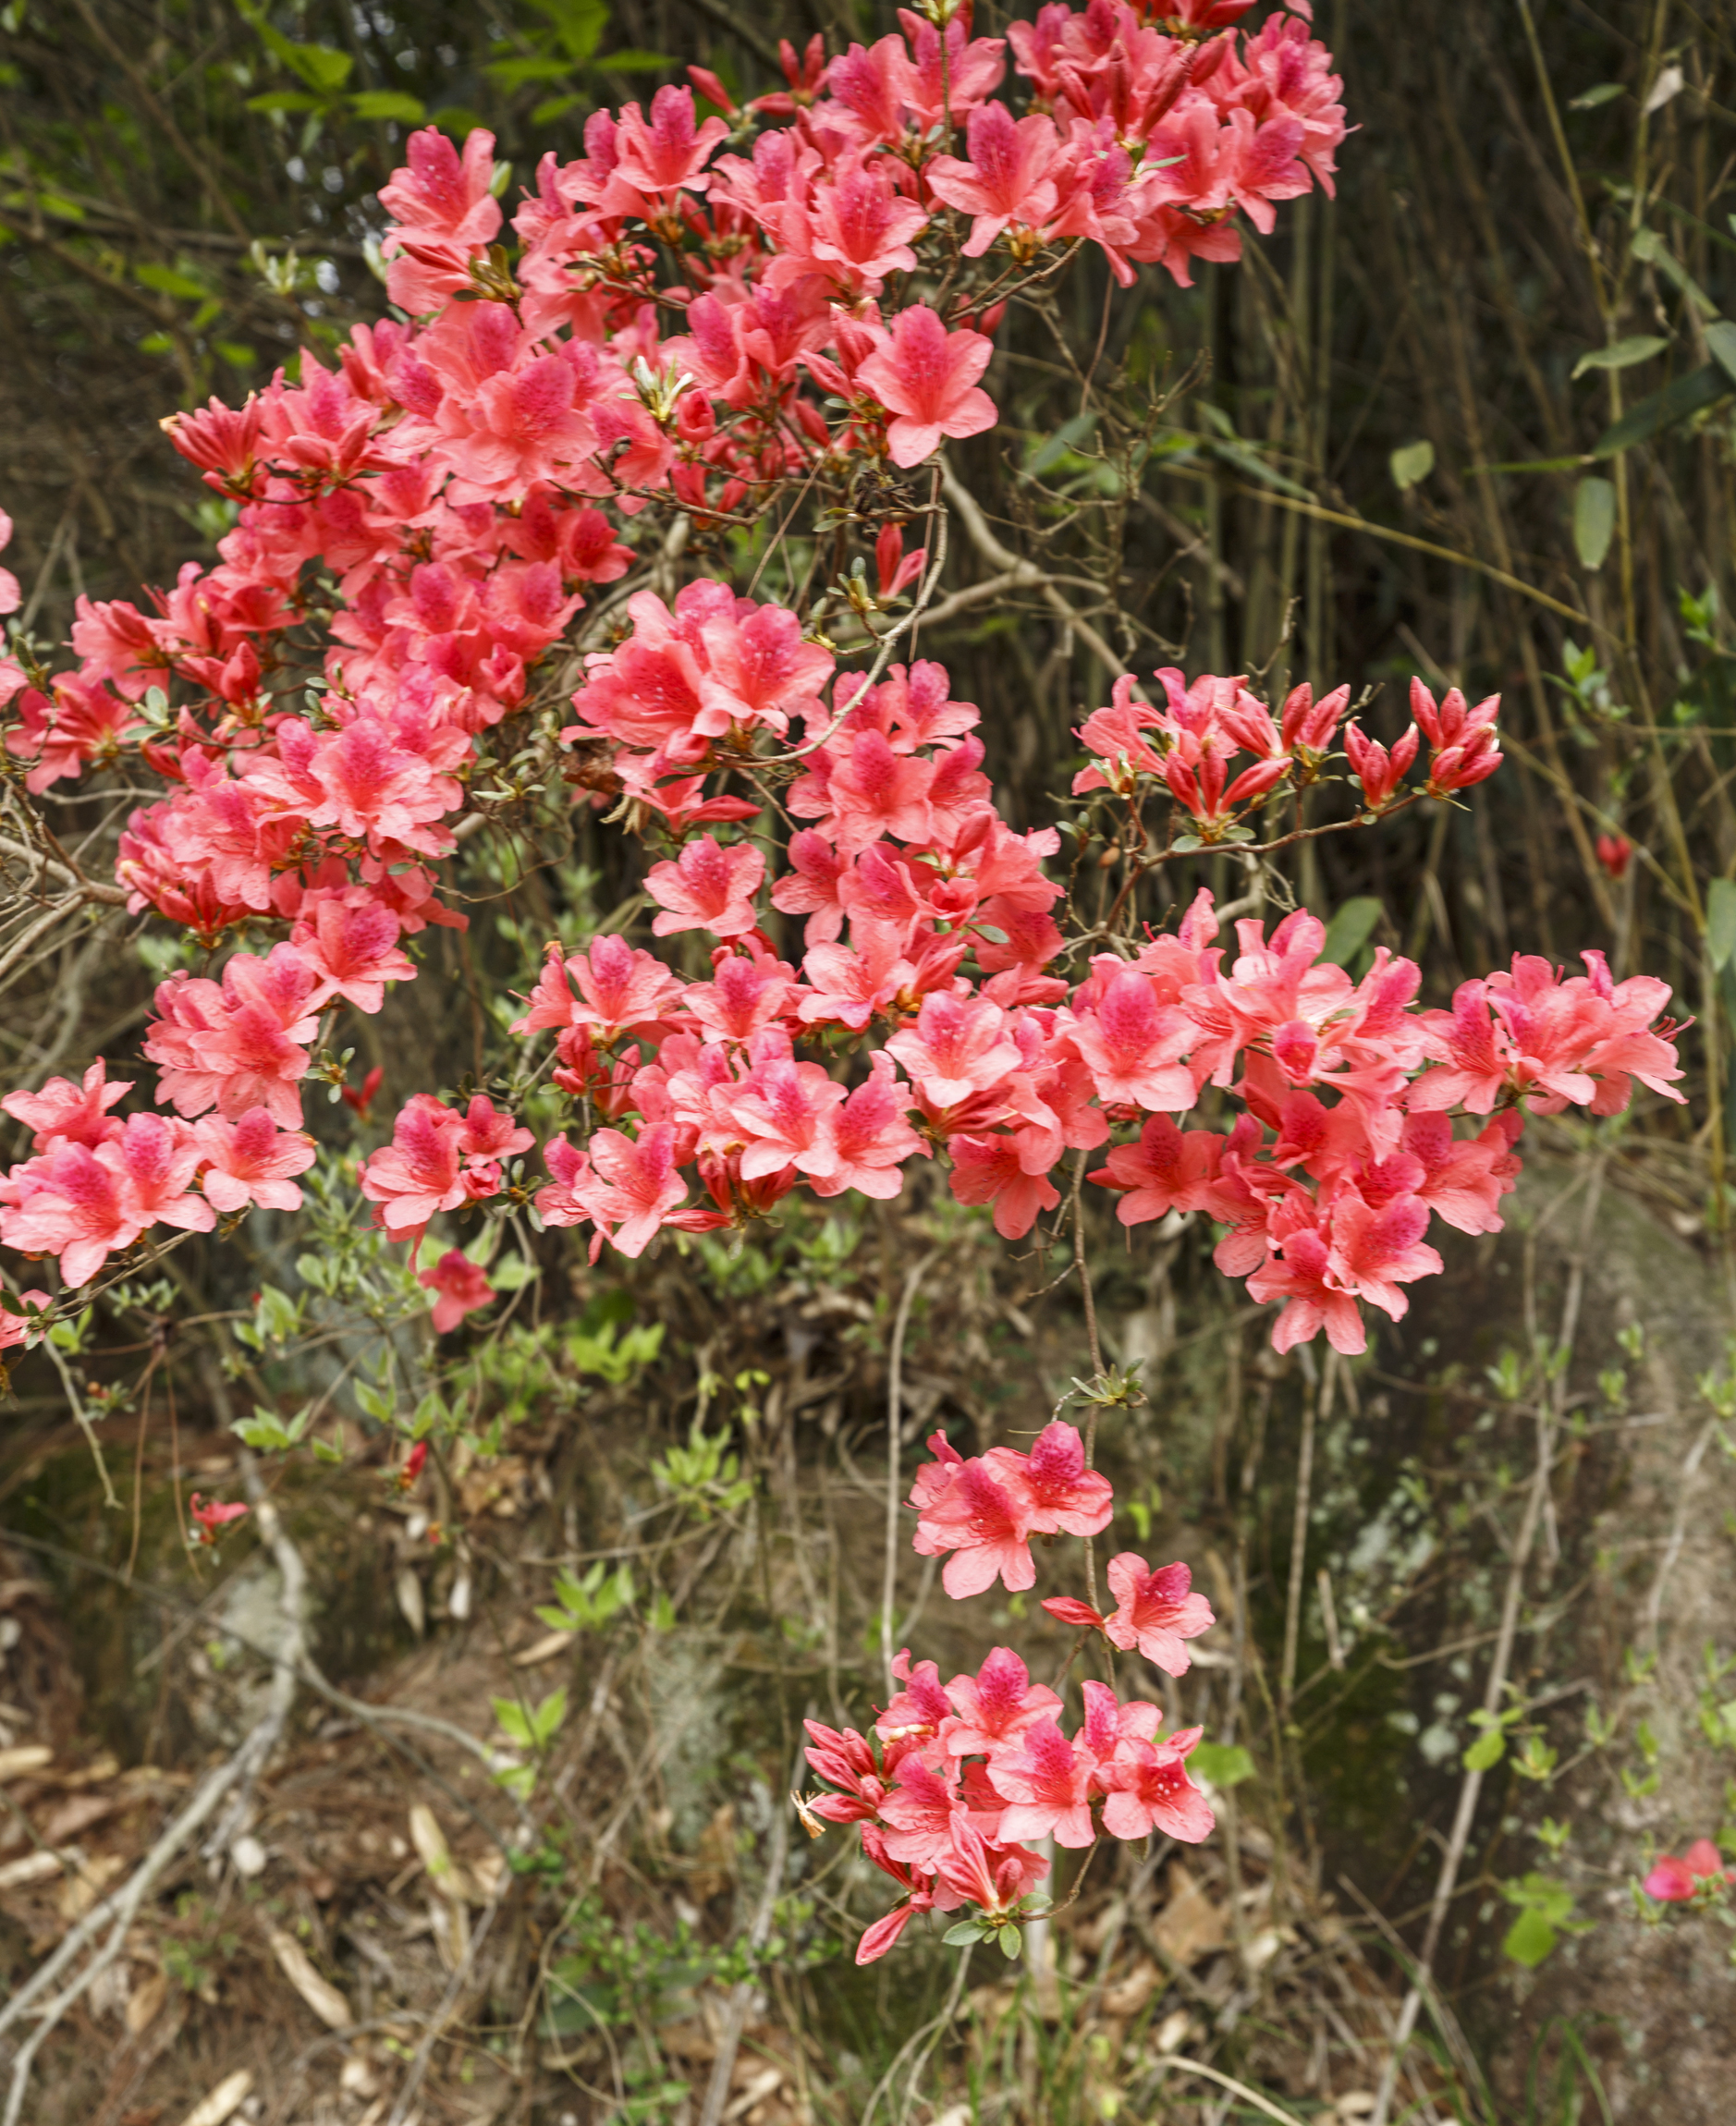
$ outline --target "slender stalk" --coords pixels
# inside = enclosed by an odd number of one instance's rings
[[[1329,1350],[1324,1359],[1317,1388],[1306,1400],[1295,1498],[1282,1665],[1280,1673],[1279,1709],[1281,1720],[1288,1722],[1294,1692],[1316,1423],[1330,1417],[1335,1392],[1338,1353]]]
[[[897,1573],[899,1534],[902,1359],[911,1310],[923,1279],[937,1251],[929,1251],[906,1275],[897,1312],[889,1355],[885,1541],[880,1635],[883,1667],[891,1688]]]
[[[1081,1284],[1094,1389],[1104,1377],[1101,1346],[1083,1228],[1082,1208],[1082,1186],[1089,1153],[1082,1148],[1075,1159],[1071,1199],[1074,1259]],[[1093,1608],[1099,1607],[1094,1537],[1084,1541],[1087,1582],[1087,1599]],[[1099,1404],[1094,1399],[1088,1405],[1084,1447],[1086,1467],[1094,1467],[1094,1449]]]

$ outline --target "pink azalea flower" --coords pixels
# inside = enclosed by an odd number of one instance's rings
[[[45,1330],[46,1323],[40,1327],[33,1326],[29,1313],[13,1311],[9,1295],[0,1295],[0,1352],[22,1345],[33,1345]],[[52,1296],[37,1288],[28,1288],[18,1295],[19,1306],[29,1309],[34,1307],[46,1315],[54,1306]]]
[[[890,1057],[874,1056],[869,1080],[850,1092],[830,1118],[831,1144],[837,1163],[831,1174],[814,1179],[815,1193],[825,1198],[850,1191],[877,1201],[892,1200],[901,1191],[903,1162],[912,1156],[926,1155],[926,1146],[904,1118],[909,1091],[899,1082]]]
[[[897,1767],[894,1788],[880,1805],[880,1821],[886,1828],[885,1849],[889,1858],[924,1871],[932,1871],[941,1853],[950,1849],[952,1819],[959,1797],[946,1777],[930,1767],[914,1750],[901,1758]]]
[[[1720,1880],[1736,1882],[1736,1868],[1726,1868],[1718,1847],[1709,1839],[1697,1839],[1681,1858],[1667,1854],[1659,1856],[1642,1886],[1645,1894],[1660,1901],[1687,1901],[1693,1899],[1703,1883]]]
[[[300,1208],[302,1193],[290,1178],[312,1167],[318,1154],[312,1140],[301,1131],[281,1131],[267,1108],[252,1107],[232,1124],[213,1114],[194,1124],[193,1138],[205,1162],[201,1183],[208,1204],[226,1216],[253,1204],[287,1211]]]
[[[1159,1833],[1181,1842],[1199,1843],[1207,1838],[1215,1827],[1214,1812],[1189,1777],[1180,1746],[1188,1738],[1177,1735],[1168,1744],[1137,1741],[1125,1744],[1099,1777],[1106,1794],[1103,1814],[1104,1830],[1117,1839],[1140,1839]]]
[[[370,900],[358,905],[324,897],[311,906],[306,902],[290,937],[317,980],[317,987],[306,1002],[308,1010],[317,1009],[339,996],[371,1015],[382,1009],[385,983],[415,979],[416,967],[397,946],[402,927],[396,914]]]
[[[1124,1552],[1110,1560],[1106,1577],[1119,1606],[1105,1626],[1111,1643],[1128,1651],[1136,1647],[1158,1668],[1174,1676],[1184,1674],[1192,1664],[1184,1642],[1212,1628],[1216,1620],[1208,1601],[1191,1590],[1191,1570],[1183,1562],[1149,1571],[1143,1558]]]
[[[1011,223],[1037,228],[1054,213],[1057,193],[1047,174],[1059,147],[1058,136],[1052,119],[1037,114],[1016,121],[1003,104],[983,104],[970,114],[966,131],[968,161],[944,154],[931,159],[923,174],[935,197],[975,218],[962,251],[971,258],[982,255]]]
[[[677,1168],[673,1130],[666,1123],[643,1129],[636,1141],[610,1129],[597,1131],[591,1141],[591,1158],[596,1173],[605,1186],[604,1216],[619,1223],[608,1237],[621,1254],[639,1256],[686,1196],[687,1191]]]
[[[941,1578],[948,1595],[959,1600],[983,1592],[998,1578],[1009,1592],[1021,1592],[1034,1584],[1035,1571],[1029,1546],[1032,1515],[1024,1501],[997,1481],[982,1460],[971,1460],[960,1464],[946,1490],[921,1509],[913,1546],[921,1556],[950,1552]]]
[[[690,90],[666,85],[654,94],[648,124],[638,104],[628,104],[619,114],[615,176],[619,184],[654,195],[683,189],[703,196],[713,181],[703,167],[715,149],[728,135],[728,124],[715,116],[696,127],[693,96]]]
[[[1225,1142],[1217,1132],[1204,1130],[1183,1132],[1168,1116],[1159,1114],[1145,1121],[1138,1143],[1113,1148],[1108,1155],[1106,1167],[1086,1177],[1093,1181],[1122,1192],[1116,1210],[1119,1221],[1129,1228],[1164,1216],[1172,1209],[1187,1211],[1210,1207],[1212,1187],[1220,1171]]]
[[[245,1502],[224,1503],[205,1499],[197,1491],[189,1496],[189,1511],[197,1532],[192,1539],[198,1546],[214,1547],[219,1538],[218,1531],[244,1517],[250,1509]]]
[[[691,930],[705,930],[720,937],[738,937],[754,929],[757,919],[752,900],[764,880],[764,858],[758,849],[747,844],[720,845],[708,835],[685,846],[678,861],[654,864],[647,874],[644,890],[662,910],[653,921],[654,935],[664,936]]]
[[[949,1698],[939,1683],[936,1663],[928,1660],[912,1666],[908,1648],[902,1648],[890,1664],[891,1676],[906,1687],[893,1696],[874,1723],[876,1732],[885,1738],[916,1735],[931,1738],[952,1714]]]
[[[417,1282],[435,1292],[431,1319],[436,1334],[446,1334],[457,1327],[469,1313],[490,1304],[495,1295],[483,1270],[458,1249],[446,1251],[433,1266],[421,1272]]]
[[[1134,970],[1112,972],[1101,989],[1094,1008],[1080,1016],[1070,1029],[1072,1040],[1089,1069],[1100,1097],[1105,1101],[1179,1113],[1192,1107],[1197,1094],[1193,1073],[1181,1060],[1197,1038],[1194,1023],[1180,1008],[1160,1005],[1149,978]]]
[[[944,438],[964,438],[993,427],[998,418],[995,403],[977,385],[993,354],[992,341],[970,330],[948,331],[935,312],[920,303],[898,313],[890,331],[875,327],[875,350],[860,365],[861,381],[894,416],[887,429],[887,446],[894,463],[906,470],[930,458]]]
[[[998,1838],[1007,1842],[1053,1836],[1058,1845],[1078,1849],[1093,1844],[1094,1837],[1089,1797],[1094,1764],[1090,1754],[1067,1741],[1052,1718],[1035,1722],[1023,1735],[1023,1749],[1019,1754],[1002,1753],[991,1758],[988,1768],[989,1784],[1009,1803],[1000,1820]]]
[[[890,1036],[886,1050],[903,1065],[926,1108],[936,1117],[999,1083],[1021,1060],[1019,1047],[1006,1032],[1007,1015],[990,1001],[939,991],[924,997],[915,1023]]]
[[[1028,1171],[1021,1152],[1035,1132],[1020,1131],[1011,1136],[997,1134],[983,1137],[960,1134],[947,1140],[947,1152],[951,1164],[948,1184],[955,1200],[967,1204],[993,1204],[995,1229],[1005,1239],[1023,1238],[1042,1213],[1057,1207],[1060,1194],[1046,1177],[1047,1161]]]
[[[1052,1421],[1038,1436],[1028,1455],[1005,1448],[991,1448],[982,1459],[996,1478],[1025,1500],[1033,1533],[1046,1534],[1064,1533],[1088,1538],[1106,1526],[1113,1512],[1113,1490],[1107,1479],[1085,1466],[1083,1441],[1076,1428],[1061,1420]]]
[[[1047,1688],[1031,1683],[1026,1664],[1011,1649],[997,1647],[984,1660],[975,1677],[958,1675],[946,1687],[946,1696],[956,1718],[944,1739],[948,1755],[991,1754],[1005,1749],[1040,1721],[1056,1717],[1062,1710],[1062,1701]]]
[[[22,592],[16,577],[9,569],[0,568],[0,617],[16,611],[22,603]],[[12,538],[14,528],[13,520],[6,511],[0,509],[0,550],[4,550]]]
[[[453,1210],[468,1200],[460,1160],[460,1119],[430,1094],[416,1094],[405,1105],[396,1119],[392,1144],[360,1162],[359,1178],[363,1196],[380,1206],[378,1216],[391,1240],[419,1242],[430,1220],[437,1214]]]
[[[79,1086],[61,1077],[49,1080],[38,1093],[18,1090],[0,1097],[0,1108],[32,1130],[33,1149],[48,1149],[57,1139],[92,1148],[119,1133],[121,1122],[107,1112],[132,1089],[132,1081],[106,1081],[104,1061],[100,1057],[85,1072]]]

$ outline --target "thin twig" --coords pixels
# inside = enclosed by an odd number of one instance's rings
[[[752,1971],[731,1989],[698,2126],[719,2126],[727,2098],[731,2076],[752,1998],[755,1981]],[[762,1953],[768,1938],[784,1876],[788,1854],[789,1815],[774,1800],[771,1843],[762,1893],[746,1944],[751,1960]]]
[[[906,1274],[895,1321],[889,1354],[885,1541],[881,1613],[881,1653],[889,1690],[892,1686],[893,1637],[899,1533],[902,1361],[909,1319],[917,1290],[937,1251],[930,1251]]]

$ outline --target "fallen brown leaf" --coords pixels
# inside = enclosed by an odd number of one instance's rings
[[[137,2036],[152,2023],[163,2007],[167,1995],[168,1980],[162,1971],[150,1973],[128,1996],[124,2011],[125,2023],[129,2035]]]
[[[101,1898],[110,1881],[124,1869],[125,1863],[119,1854],[95,1855],[68,1872],[56,1895],[56,1909],[61,1918],[70,1925],[82,1918]]]
[[[271,1928],[268,1937],[273,1952],[286,1977],[309,2008],[332,2030],[349,2028],[354,2017],[345,1996],[318,1972],[298,1941],[281,1929]]]
[[[1221,1947],[1229,1932],[1228,1910],[1215,1904],[1204,1888],[1179,1862],[1169,1869],[1169,1898],[1152,1932],[1159,1948],[1179,1964],[1189,1965]]]
[[[253,2076],[251,2070],[242,2069],[230,2075],[214,2088],[184,2119],[181,2126],[225,2126],[253,2089]]]

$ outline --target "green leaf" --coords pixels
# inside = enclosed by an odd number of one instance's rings
[[[1098,423],[1098,415],[1094,411],[1072,417],[1042,441],[1021,469],[1022,476],[1034,479],[1039,477],[1057,463],[1079,444],[1087,440],[1094,434]]]
[[[607,25],[609,13],[607,0],[532,0],[532,4],[552,25],[558,42],[573,62],[581,63],[591,58]]]
[[[565,1719],[568,1707],[568,1695],[565,1686],[559,1686],[543,1700],[531,1717],[530,1726],[534,1747],[544,1750]]]
[[[322,44],[293,44],[286,42],[278,55],[315,93],[328,97],[341,91],[354,66],[353,56]]]
[[[982,1937],[982,1929],[975,1921],[966,1921],[950,1927],[942,1937],[944,1946],[961,1946],[977,1943]]]
[[[532,124],[538,127],[546,126],[586,100],[575,93],[558,95],[543,101],[534,107],[532,113]]]
[[[618,73],[634,73],[672,71],[679,67],[681,63],[678,58],[646,50],[630,48],[596,57],[594,63],[599,70]]]
[[[1462,1760],[1464,1769],[1472,1771],[1483,1771],[1490,1769],[1499,1763],[1506,1752],[1507,1741],[1504,1730],[1499,1726],[1491,1726],[1465,1751]]]
[[[1718,317],[1718,307],[1676,259],[1664,239],[1654,230],[1642,228],[1634,234],[1631,248],[1633,256],[1660,272],[1706,320]]]
[[[526,1748],[532,1747],[532,1737],[530,1718],[516,1701],[496,1697],[491,1701],[495,1718],[501,1729],[516,1746]]]
[[[1572,379],[1576,380],[1588,371],[1620,371],[1651,359],[1667,350],[1670,343],[1666,339],[1651,336],[1632,336],[1586,352],[1577,361],[1571,373]]]
[[[1277,471],[1262,458],[1254,448],[1238,439],[1211,444],[1212,455],[1255,482],[1296,499],[1312,502],[1314,498],[1308,489]]]
[[[1466,468],[1466,477],[1562,471],[1574,469],[1586,461],[1585,455],[1581,455],[1533,460],[1492,462]]]
[[[242,343],[221,339],[214,343],[215,352],[228,366],[244,370],[252,367],[257,360],[255,348]]]
[[[1336,910],[1327,925],[1321,954],[1322,959],[1342,968],[1348,968],[1364,946],[1383,913],[1383,903],[1375,897],[1358,897],[1346,901]]]
[[[1620,97],[1625,92],[1623,85],[1618,82],[1604,82],[1596,85],[1570,101],[1568,107],[1575,111],[1587,111],[1597,108]]]
[[[1576,485],[1573,519],[1573,540],[1581,565],[1590,572],[1599,569],[1608,552],[1616,525],[1616,489],[1610,481],[1598,477],[1584,477]]]
[[[1642,443],[1729,397],[1736,387],[1718,361],[1706,363],[1638,402],[1600,437],[1592,453],[1595,458],[1606,458]]]
[[[183,299],[202,302],[207,299],[211,292],[207,287],[186,272],[155,263],[141,263],[134,267],[135,278],[143,286],[156,292]]]
[[[246,108],[262,113],[298,113],[321,109],[321,100],[304,92],[288,92],[279,91],[267,92],[246,99]]]
[[[356,1401],[363,1413],[378,1423],[385,1423],[390,1418],[394,1406],[393,1399],[389,1395],[363,1381],[357,1380],[352,1383]]]
[[[1502,1944],[1503,1954],[1526,1969],[1534,1969],[1547,1958],[1557,1945],[1559,1937],[1555,1928],[1542,1912],[1534,1907],[1522,1912],[1507,1933]]]
[[[487,121],[479,114],[467,106],[447,105],[437,108],[429,114],[429,123],[462,141],[472,131],[485,125]]]
[[[368,120],[394,120],[419,126],[425,116],[425,106],[419,99],[405,92],[393,91],[368,91],[353,94],[350,99],[351,107],[359,117]]]
[[[529,82],[563,79],[573,71],[572,61],[554,55],[516,58],[490,63],[483,68],[485,76],[509,92]]]
[[[1705,326],[1705,336],[1715,360],[1732,383],[1736,383],[1736,323],[1718,318]]]
[[[1200,1742],[1192,1753],[1188,1761],[1191,1768],[1220,1790],[1227,1790],[1253,1777],[1255,1767],[1250,1753],[1241,1746]]]
[[[1426,479],[1435,469],[1436,456],[1433,443],[1424,439],[1397,448],[1390,454],[1389,464],[1393,482],[1401,492],[1408,491]]]
[[[1007,1925],[1000,1928],[997,1938],[1002,1953],[1009,1961],[1019,1957],[1022,1949],[1022,1937],[1021,1929],[1015,1925]]]
[[[1729,878],[1718,878],[1711,883],[1707,896],[1706,935],[1707,951],[1715,972],[1721,972],[1736,951],[1736,882]]]

